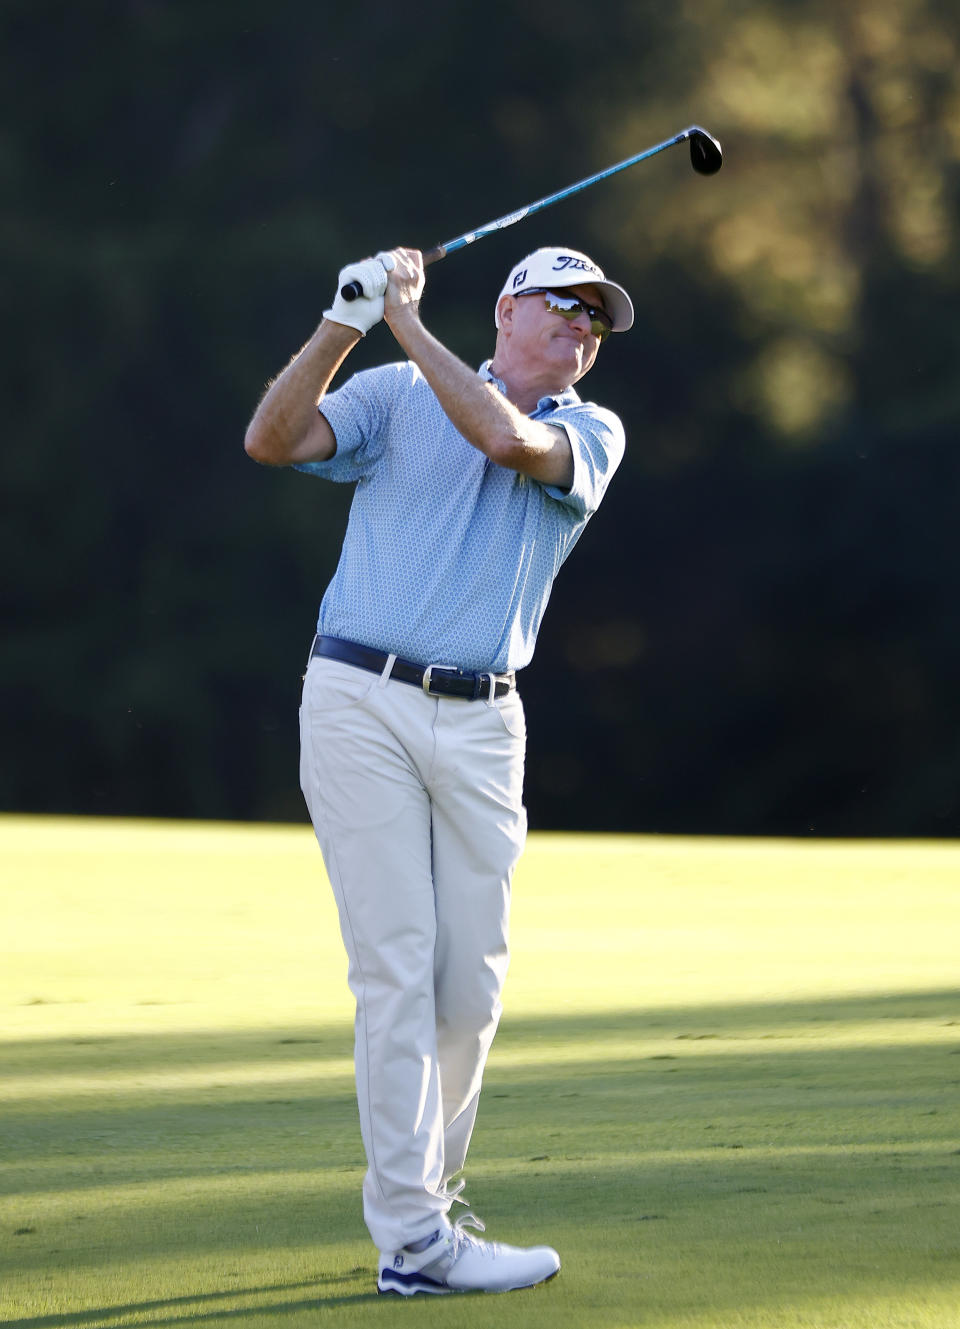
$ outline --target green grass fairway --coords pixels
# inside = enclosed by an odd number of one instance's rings
[[[560,1277],[542,1288],[500,1297],[376,1298],[373,1255],[359,1212],[362,1157],[351,1078],[352,1013],[334,910],[310,829],[0,817],[0,1008],[4,1025],[0,1081],[0,1322],[18,1329],[116,1329],[128,1325],[345,1326],[550,1329],[958,1329],[960,1299],[960,845],[697,840],[648,837],[533,836],[515,882],[512,968],[471,1156],[468,1195],[494,1239],[554,1243],[564,1259]]]

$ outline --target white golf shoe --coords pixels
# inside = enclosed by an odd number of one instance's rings
[[[434,1241],[423,1251],[415,1252],[405,1248],[397,1252],[381,1252],[377,1291],[408,1296],[421,1292],[436,1294],[477,1291],[497,1293],[534,1286],[556,1275],[560,1268],[560,1259],[556,1251],[549,1247],[520,1248],[484,1241],[465,1232],[461,1224],[471,1216],[464,1216],[457,1225],[440,1231]]]

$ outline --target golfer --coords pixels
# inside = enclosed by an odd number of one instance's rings
[[[450,1221],[476,1116],[484,1066],[497,1027],[507,966],[510,882],[527,830],[522,795],[526,727],[515,675],[529,662],[554,578],[598,505],[624,452],[623,429],[613,412],[581,400],[573,386],[589,371],[606,336],[633,325],[630,297],[581,252],[540,248],[513,267],[495,305],[495,355],[475,373],[426,331],[418,308],[425,281],[420,252],[400,248],[342,270],[337,295],[315,334],[265,392],[246,433],[246,450],[256,461],[355,486],[341,558],[320,605],[301,706],[301,785],[336,898],[356,1009],[356,1083],[367,1170],[363,1188],[364,1218],[379,1253],[378,1289],[403,1294],[526,1288],[556,1274],[561,1260],[551,1247],[516,1248],[479,1239],[483,1225],[469,1212]],[[331,381],[351,349],[383,319],[406,358],[360,373],[330,392]],[[365,294],[349,303],[339,288],[357,280]]]

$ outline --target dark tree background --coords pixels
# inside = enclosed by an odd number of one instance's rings
[[[0,799],[5,810],[303,820],[295,762],[298,682],[318,603],[337,556],[350,493],[247,460],[242,435],[264,384],[311,334],[343,262],[392,244],[429,245],[549,193],[698,121],[724,141],[725,170],[708,181],[690,172],[683,148],[660,156],[430,269],[423,310],[429,326],[471,364],[491,352],[493,298],[514,259],[543,242],[583,247],[636,295],[636,330],[607,344],[585,390],[623,415],[629,451],[602,509],[559,579],[524,693],[531,728],[528,797],[533,827],[798,835],[955,836],[960,830],[960,564],[957,541],[960,308],[960,40],[954,2],[607,3],[588,12],[567,0],[447,8],[369,3],[6,0],[0,9],[5,441],[2,450],[4,629],[0,660],[6,727]],[[387,328],[375,329],[353,356],[351,369],[398,356]]]

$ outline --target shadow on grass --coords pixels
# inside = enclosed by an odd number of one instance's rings
[[[20,1076],[39,1075],[75,1070],[79,1074],[96,1074],[122,1070],[162,1070],[170,1074],[208,1064],[220,1067],[275,1061],[279,1063],[308,1056],[319,1063],[352,1056],[352,1027],[347,1021],[329,1025],[309,1025],[247,1030],[203,1030],[184,1032],[14,1039],[0,1043],[0,1053],[8,1070]]]
[[[72,1185],[97,1187],[125,1175],[128,1182],[233,1173],[300,1171],[304,1167],[362,1166],[350,1059],[353,1033],[343,1026],[259,1030],[0,1042],[0,1063],[6,1068],[1,1149],[17,1168],[20,1193]],[[725,1004],[524,1018],[505,1017],[488,1067],[480,1127],[506,1112],[495,1105],[510,1098],[519,1105],[512,1128],[522,1130],[525,1111],[542,1131],[544,1105],[551,1103],[559,1121],[569,1119],[563,1102],[583,1098],[585,1120],[619,1117],[609,1095],[622,1091],[648,1113],[657,1106],[656,1078],[677,1077],[670,1094],[706,1090],[704,1102],[688,1107],[693,1121],[716,1114],[709,1090],[723,1091],[727,1108],[758,1086],[767,1094],[781,1085],[800,1097],[829,1085],[843,1098],[891,1083],[907,1094],[958,1082],[960,1064],[943,1058],[960,1045],[960,992],[939,990],[811,1001]],[[850,1025],[869,1031],[866,1043],[830,1044]],[[904,1021],[924,1027],[924,1038],[904,1036]],[[929,1046],[929,1030],[941,1031],[939,1044]],[[925,1123],[932,1134],[951,1120]],[[895,1021],[899,1026],[896,1039],[883,1040]],[[59,1167],[30,1169],[56,1158]],[[56,1077],[55,1091],[39,1078]]]
[[[221,1068],[252,1063],[282,1065],[286,1061],[308,1057],[319,1064],[352,1056],[352,1026],[347,1022],[247,1030],[205,1030],[185,1032],[0,1040],[0,1056],[8,1074],[23,1076],[75,1072],[78,1076],[124,1070],[177,1072],[208,1064]],[[787,1023],[831,1025],[901,1019],[951,1018],[960,1021],[960,988],[892,993],[858,994],[821,1000],[725,1003],[691,1006],[636,1008],[518,1019],[506,1012],[498,1039],[508,1036],[521,1042],[544,1037],[591,1042],[599,1033],[627,1030],[645,1038],[673,1028],[679,1033],[721,1030],[730,1037]]]
[[[811,1293],[839,1260],[851,1287],[922,1283],[937,1260],[943,1278],[954,1276],[960,1254],[942,1215],[957,1199],[960,1165],[957,1113],[960,1077],[960,993],[940,990],[812,1001],[733,1004],[505,1020],[490,1064],[472,1158],[483,1207],[501,1214],[507,1241],[548,1223],[576,1251],[601,1253],[620,1242],[621,1279],[639,1278],[638,1223],[666,1276],[685,1287],[691,1257],[719,1305],[748,1251],[775,1245],[780,1265],[750,1288],[757,1304],[790,1294],[793,1276]],[[65,1329],[99,1320],[148,1319],[153,1323],[274,1314],[375,1302],[372,1249],[369,1270],[209,1294],[186,1294],[181,1261],[244,1252],[313,1262],[333,1243],[365,1241],[358,1198],[363,1162],[351,1083],[329,1061],[350,1055],[351,1031],[339,1027],[12,1043],[0,1049],[9,1075],[21,1077],[21,1099],[7,1098],[3,1137],[9,1172],[0,1268],[29,1287],[42,1278],[63,1280],[62,1304],[69,1304],[69,1270],[134,1269],[142,1259],[166,1261],[178,1295],[156,1301],[6,1320],[17,1329]],[[40,1075],[76,1076],[77,1093],[45,1099]],[[210,1063],[209,1083],[177,1084],[178,1073]],[[263,1083],[229,1083],[230,1068],[264,1074]],[[149,1089],[136,1086],[137,1073],[160,1077]],[[272,1295],[271,1304],[230,1305]],[[82,1093],[87,1074],[97,1085]]]
[[[375,1303],[382,1300],[376,1291],[358,1291],[354,1294],[288,1299],[299,1290],[320,1292],[326,1284],[340,1288],[344,1284],[363,1282],[368,1289],[371,1277],[367,1271],[355,1271],[349,1274],[303,1281],[169,1297],[67,1312],[3,1320],[12,1329],[80,1329],[86,1325],[107,1321],[117,1329],[127,1323],[146,1323],[155,1326],[248,1318],[252,1316],[273,1315]],[[256,1305],[227,1307],[223,1303],[246,1298],[258,1298]],[[276,1294],[285,1294],[286,1300],[260,1300]]]

